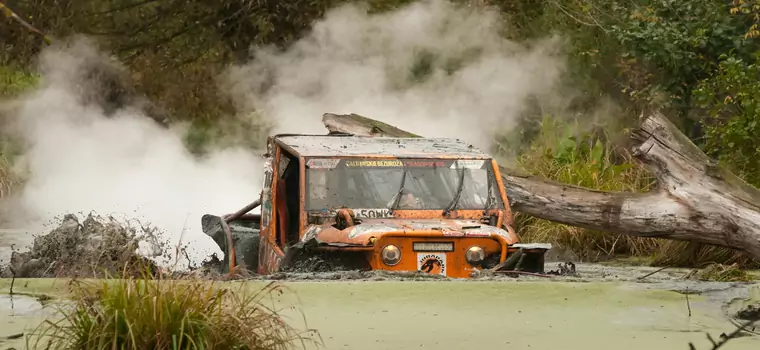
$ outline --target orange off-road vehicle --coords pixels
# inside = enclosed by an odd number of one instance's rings
[[[278,135],[269,137],[263,189],[259,199],[235,213],[220,217],[208,214],[202,217],[204,232],[213,238],[225,254],[224,270],[242,267],[260,274],[269,274],[281,271],[309,269],[332,269],[413,271],[459,278],[471,277],[477,270],[487,269],[544,272],[544,253],[551,248],[549,244],[520,244],[518,235],[511,226],[512,218],[504,185],[496,162],[491,156],[459,140],[436,138],[384,138],[334,134],[330,135]],[[248,214],[252,209],[261,206],[260,214]]]

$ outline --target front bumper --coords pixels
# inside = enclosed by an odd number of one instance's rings
[[[482,236],[449,236],[443,235],[439,232],[408,232],[396,234],[388,234],[374,240],[368,258],[370,266],[374,270],[403,271],[416,271],[456,278],[469,278],[475,271],[492,267],[506,260],[510,247],[505,237],[496,235]],[[466,259],[466,251],[474,246],[481,247],[485,253],[485,260],[479,263],[472,263]],[[397,247],[400,254],[400,260],[391,264],[384,260],[382,252],[384,248],[392,245]],[[421,249],[419,243],[427,243],[448,248],[446,249]]]

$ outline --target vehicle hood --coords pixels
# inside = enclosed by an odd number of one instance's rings
[[[440,231],[442,236],[457,237],[489,237],[495,235],[503,236],[509,243],[517,243],[517,235],[511,230],[507,230],[484,224],[476,220],[454,219],[365,219],[359,224],[340,230],[330,225],[319,226],[315,225],[308,228],[301,241],[307,241],[315,239],[320,243],[327,243],[333,245],[339,245],[354,246],[358,245],[365,246],[370,245],[370,237],[379,238],[386,234],[421,231]]]

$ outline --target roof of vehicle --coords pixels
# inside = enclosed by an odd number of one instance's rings
[[[397,138],[333,135],[276,135],[275,140],[288,149],[304,157],[331,157],[335,156],[376,157],[425,158],[455,158],[488,159],[492,158],[490,155],[471,145],[459,139],[447,138]]]

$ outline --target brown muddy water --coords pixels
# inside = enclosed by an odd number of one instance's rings
[[[712,283],[676,280],[668,276],[681,273],[673,270],[643,281],[629,280],[615,272],[633,270],[638,273],[655,269],[636,267],[627,268],[590,265],[578,270],[589,278],[493,278],[477,280],[426,280],[377,276],[331,281],[296,276],[280,281],[291,291],[273,302],[275,307],[296,307],[285,312],[291,324],[299,328],[314,328],[319,331],[326,349],[507,349],[688,349],[688,342],[694,342],[696,349],[711,349],[706,332],[716,338],[735,329],[729,316],[748,303],[760,300],[760,284]],[[28,331],[43,318],[33,298],[17,298],[12,308],[7,295],[0,299],[0,324],[11,324],[0,329],[1,349],[9,347],[23,348],[24,339],[6,340],[6,336]],[[15,290],[31,293],[44,293],[63,296],[66,285],[64,280],[39,279],[35,280],[17,280]],[[760,336],[745,336],[731,341],[722,349],[760,349]],[[262,288],[268,281],[231,282],[243,288]],[[0,279],[0,291],[7,291],[11,281]],[[683,292],[692,293],[688,303]],[[602,279],[591,271],[609,276]]]

